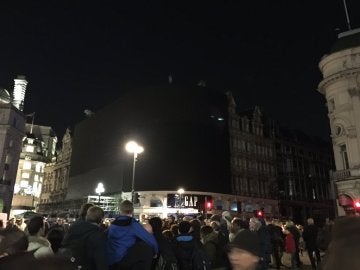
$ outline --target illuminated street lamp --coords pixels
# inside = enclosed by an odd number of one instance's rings
[[[186,191],[182,188],[180,188],[180,190],[179,188],[177,192],[179,195],[179,213],[181,213],[181,208],[182,198],[182,194]]]
[[[135,174],[135,170],[137,158],[138,154],[142,153],[144,150],[144,148],[136,143],[135,141],[131,141],[127,143],[125,147],[126,151],[133,154],[133,162],[132,181],[131,191],[132,199],[133,204],[134,202],[134,196]]]
[[[101,194],[105,192],[105,189],[103,183],[100,182],[100,184],[99,182],[95,190],[95,191],[98,195],[98,204],[100,205]]]

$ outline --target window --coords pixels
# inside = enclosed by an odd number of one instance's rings
[[[343,168],[345,169],[349,169],[349,162],[347,153],[347,149],[345,144],[341,145],[340,146],[340,153],[342,158],[343,164]]]
[[[26,145],[26,147],[25,151],[28,152],[33,153],[34,151],[34,146],[32,145]]]
[[[28,186],[29,182],[30,181],[25,180],[21,180],[20,185],[20,187],[25,188]]]
[[[30,178],[30,174],[26,172],[25,172],[23,173],[22,174],[22,178],[26,179]]]
[[[35,170],[37,171],[35,172],[42,172],[42,167],[43,167],[41,163],[37,163],[36,166]]]
[[[34,143],[34,139],[30,138],[29,137],[27,141],[29,145],[30,144],[33,144]]]
[[[31,168],[31,162],[27,161],[24,161],[23,168],[25,170],[30,170]]]
[[[328,105],[327,103],[328,107],[328,110],[329,112],[333,112],[335,109],[335,103],[334,98],[332,98],[328,100]]]

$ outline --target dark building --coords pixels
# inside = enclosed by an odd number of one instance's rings
[[[327,217],[333,218],[335,214],[334,203],[330,179],[329,172],[334,166],[332,157],[331,144],[319,138],[307,136],[301,132],[282,128],[277,124],[275,131],[276,157],[280,212],[282,216],[288,216],[293,217],[296,222],[304,221],[308,216],[322,221]]]
[[[70,199],[93,194],[98,181],[104,183],[107,194],[130,191],[132,170],[132,155],[125,151],[124,146],[130,140],[135,140],[144,147],[145,151],[139,156],[136,165],[136,171],[135,190],[176,190],[181,186],[187,190],[215,192],[231,194],[230,173],[229,135],[228,128],[228,108],[227,97],[223,93],[204,87],[181,87],[174,84],[170,85],[133,90],[76,125],[74,133],[68,197]]]

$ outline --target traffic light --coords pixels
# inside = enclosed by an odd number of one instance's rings
[[[257,217],[259,218],[263,218],[264,215],[262,210],[258,210],[257,213]]]
[[[134,198],[133,203],[135,204],[139,204],[140,202],[139,197],[140,199],[140,197],[139,193],[134,193]]]
[[[206,204],[206,207],[209,211],[212,207],[212,202],[210,201],[209,200]]]

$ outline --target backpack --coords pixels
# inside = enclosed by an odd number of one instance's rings
[[[178,262],[178,268],[181,270],[210,270],[211,268],[211,264],[205,253],[199,245],[195,244],[191,246],[187,245],[186,246],[182,245],[178,243],[177,242],[176,255]]]
[[[65,247],[60,248],[56,254],[56,256],[63,258],[72,262],[77,269],[82,269],[86,263],[86,248],[87,238],[90,236],[88,235],[80,239],[72,241],[70,244]]]
[[[195,246],[192,251],[191,260],[191,268],[189,269],[196,270],[210,270],[211,268],[211,264],[204,251],[199,247],[197,247]]]
[[[179,270],[176,258],[170,258],[163,254],[160,254],[159,258],[157,260],[156,267],[155,265],[155,270]]]

